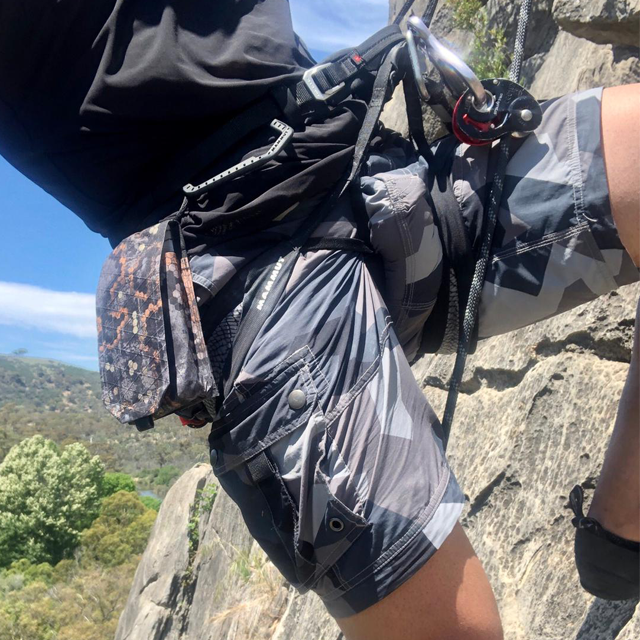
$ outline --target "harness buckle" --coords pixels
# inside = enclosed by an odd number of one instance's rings
[[[316,82],[315,77],[319,72],[328,67],[331,66],[331,63],[323,63],[313,67],[304,72],[302,80],[314,98],[319,101],[326,101],[345,87],[345,82],[342,82],[338,85],[323,92]]]

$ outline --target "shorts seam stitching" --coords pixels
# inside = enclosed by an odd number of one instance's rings
[[[398,324],[404,321],[407,314],[404,309],[408,303],[413,297],[413,277],[409,277],[408,271],[410,266],[406,258],[410,255],[408,251],[410,249],[408,241],[411,235],[403,215],[403,211],[398,202],[400,199],[395,188],[393,180],[388,181],[384,180],[389,196],[389,201],[393,209],[395,219],[397,220],[404,252],[405,282],[403,297],[400,307],[399,312]]]
[[[523,244],[513,249],[500,253],[495,254],[492,259],[493,263],[513,257],[527,252],[534,249],[542,247],[575,235],[579,235],[583,231],[590,228],[588,222],[584,221],[564,231],[548,234],[539,240]]]

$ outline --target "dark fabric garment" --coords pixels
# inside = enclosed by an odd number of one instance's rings
[[[190,255],[199,255],[205,249],[219,244],[221,235],[238,230],[245,236],[248,228],[256,231],[273,224],[273,220],[284,215],[286,211],[330,191],[331,187],[345,174],[353,158],[354,146],[366,112],[366,104],[358,100],[346,100],[333,110],[324,122],[310,124],[294,134],[293,141],[283,153],[263,169],[231,182],[221,188],[212,190],[197,202],[192,202],[182,224]],[[274,135],[264,128],[240,147],[240,152],[228,155],[199,175],[197,183],[250,156],[262,153],[269,146],[265,138]]]
[[[57,0],[0,0],[0,153],[19,170],[80,216],[90,228],[116,241],[180,207],[181,193],[163,191],[157,180],[168,164],[177,168],[180,185],[189,181],[200,168],[181,165],[179,157],[246,107],[264,98],[273,87],[295,80],[314,62],[292,29],[288,0]]]

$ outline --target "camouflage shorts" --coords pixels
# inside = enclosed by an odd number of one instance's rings
[[[212,464],[220,482],[239,506],[251,532],[286,578],[300,590],[315,590],[335,617],[344,617],[374,605],[413,575],[438,550],[460,516],[464,497],[444,457],[439,421],[416,383],[377,284],[375,260],[356,252],[319,250],[301,255],[284,294],[251,346],[239,376],[226,397],[210,437]],[[600,94],[595,90],[549,103],[542,128],[522,145],[511,161],[490,271],[483,295],[480,322],[481,338],[508,331],[573,307],[637,278],[637,272],[620,243],[611,216],[599,136]],[[480,198],[487,181],[487,149],[460,146],[453,163],[451,183],[467,225],[472,232],[481,211]]]

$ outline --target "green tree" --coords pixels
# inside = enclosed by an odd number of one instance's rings
[[[508,71],[509,58],[506,43],[506,37],[503,29],[497,27],[490,29],[488,25],[488,17],[486,8],[480,0],[448,0],[454,9],[453,18],[456,27],[472,33],[474,38],[471,50],[467,58],[468,64],[480,78],[489,78],[504,77]]]
[[[125,473],[119,472],[106,472],[104,476],[102,484],[102,495],[105,497],[111,496],[120,491],[135,492],[136,490],[135,482],[131,476]]]
[[[181,471],[176,467],[172,465],[168,465],[158,469],[155,479],[155,483],[159,485],[169,486],[181,475]]]
[[[121,491],[104,500],[100,514],[91,527],[82,534],[82,548],[83,562],[93,563],[108,567],[114,567],[129,561],[131,557],[144,551],[150,532],[157,515],[155,511],[147,508],[142,502],[137,494],[125,491]]]
[[[149,496],[141,496],[140,498],[142,503],[149,509],[153,510],[157,512],[159,511],[162,502],[160,499]]]
[[[13,561],[24,558],[35,564],[46,562],[54,564],[72,552],[79,542],[81,532],[89,527],[99,513],[104,469],[98,456],[92,457],[82,444],[73,444],[62,449],[52,441],[36,435],[13,446],[0,466],[0,567],[10,565]]]
[[[33,564],[28,560],[23,558],[13,562],[8,569],[4,571],[4,577],[17,576],[22,576],[24,586],[33,582],[41,582],[49,586],[54,581],[54,568],[48,563]]]

